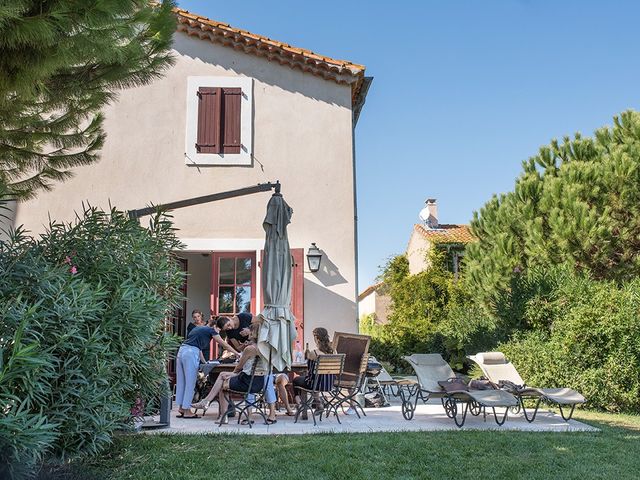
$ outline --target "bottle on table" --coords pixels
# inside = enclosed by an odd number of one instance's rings
[[[301,343],[297,340],[295,346],[294,359],[294,363],[301,363],[304,361],[304,357],[303,353],[301,349]]]

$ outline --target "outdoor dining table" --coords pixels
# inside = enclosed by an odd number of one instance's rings
[[[200,366],[200,369],[208,379],[208,384],[213,386],[219,374],[223,372],[232,372],[237,365],[237,362],[227,363],[221,363],[217,361],[210,361]],[[294,374],[303,375],[307,374],[307,365],[306,361],[301,363],[292,363],[290,371],[284,372],[289,374],[289,384],[285,387],[291,400],[292,402],[294,395],[292,382],[293,380]]]
[[[232,372],[235,368],[237,366],[237,362],[227,363],[222,363],[215,361],[211,362],[211,361],[201,365],[201,369],[204,374],[207,375],[213,374],[216,375],[222,372]],[[305,374],[307,371],[307,363],[305,362],[303,363],[294,363],[292,364],[290,372],[283,372],[286,373],[295,373],[301,375]]]

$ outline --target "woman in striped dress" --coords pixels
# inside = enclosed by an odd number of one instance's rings
[[[306,395],[306,392],[300,390],[300,387],[311,390],[316,384],[316,380],[318,383],[317,391],[329,391],[333,388],[334,375],[330,374],[320,374],[317,379],[312,372],[314,371],[318,356],[322,354],[332,354],[333,350],[329,338],[327,330],[321,327],[313,329],[313,336],[317,348],[312,350],[307,349],[304,356],[307,360],[307,374],[304,376],[298,376],[293,381],[294,391],[296,395],[296,402],[300,403],[300,396]],[[319,398],[316,398],[316,407],[320,407],[319,402]],[[305,419],[306,411],[301,418]]]

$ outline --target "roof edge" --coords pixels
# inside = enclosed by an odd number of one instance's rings
[[[358,301],[360,301],[368,296],[379,288],[383,283],[384,282],[378,282],[378,283],[371,285],[361,292],[358,296]]]
[[[275,61],[281,65],[300,70],[340,84],[351,86],[352,94],[352,106],[355,110],[358,105],[358,115],[363,104],[368,88],[362,88],[365,83],[365,66],[348,61],[335,59],[317,54],[309,50],[296,47],[259,35],[195,14],[177,7],[172,10],[177,16],[177,31],[202,40],[206,40],[239,50],[245,53],[265,58],[270,61]]]
[[[427,229],[423,224],[414,224],[414,232],[418,233],[425,239],[434,243],[456,243],[465,244],[472,243],[478,240],[473,234],[469,225],[465,224],[441,224],[441,229]],[[450,233],[458,233],[450,230],[464,230],[465,232],[462,236],[456,235],[452,238],[445,238]]]

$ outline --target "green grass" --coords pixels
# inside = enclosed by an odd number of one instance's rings
[[[518,479],[637,479],[640,475],[640,417],[579,411],[575,418],[600,428],[601,432],[550,433],[483,431],[416,432],[359,434],[326,434],[291,436],[205,435],[140,435],[119,437],[110,453],[97,460],[67,469],[53,478],[78,479],[82,478],[127,479],[200,479],[222,478],[245,479],[385,479],[434,478],[476,479],[487,478]]]

